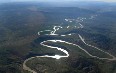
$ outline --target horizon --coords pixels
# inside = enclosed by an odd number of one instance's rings
[[[83,1],[88,2],[102,2],[115,3],[116,1],[116,0],[43,0],[45,1],[41,0],[3,0],[5,1],[1,0],[0,1],[0,3],[5,3],[18,2],[70,2],[68,1],[72,2],[76,2],[74,1],[80,2],[82,1],[85,2]]]

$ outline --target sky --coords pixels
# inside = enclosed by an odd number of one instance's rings
[[[116,0],[0,0],[0,3],[11,2],[18,2],[31,1],[98,1],[111,2],[116,2]]]

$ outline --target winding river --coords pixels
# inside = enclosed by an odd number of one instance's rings
[[[112,57],[111,59],[109,58],[101,58],[97,56],[95,56],[91,54],[86,50],[79,46],[79,45],[65,41],[61,40],[47,40],[40,43],[40,45],[50,48],[53,48],[58,50],[61,51],[67,55],[61,56],[63,55],[59,55],[49,56],[50,55],[37,56],[26,59],[23,64],[23,69],[33,73],[37,73],[37,72],[33,70],[26,65],[27,61],[31,60],[35,58],[45,57],[48,58],[46,57],[58,59],[63,58],[69,57],[70,55],[67,50],[66,50],[62,48],[51,46],[45,44],[43,43],[50,42],[58,42],[65,43],[71,45],[76,46],[80,49],[82,50],[91,57],[94,58],[100,59],[103,60],[108,60],[113,61],[111,60],[116,60],[116,57],[107,52],[104,51],[92,45],[86,43],[83,37],[79,34],[78,35],[79,37],[84,44],[90,47],[92,47],[108,55]],[[50,33],[51,34],[46,34],[44,35],[58,36],[67,36],[68,35],[69,36],[74,34],[71,33],[66,35],[62,35],[56,34],[56,30],[57,31],[61,29],[63,29],[63,27],[61,26],[55,26],[54,25],[53,30],[48,30],[40,31],[39,30],[38,35],[41,35],[42,32],[49,31]],[[76,28],[80,28],[78,29],[82,28],[81,29],[85,27],[81,24],[79,24],[80,26]],[[70,26],[67,26],[67,28],[70,28]]]

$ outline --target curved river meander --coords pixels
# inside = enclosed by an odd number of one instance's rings
[[[47,40],[40,43],[40,45],[50,48],[53,48],[58,50],[61,51],[67,55],[62,55],[64,56],[60,55],[56,55],[52,56],[47,55],[39,56],[31,57],[25,60],[23,64],[23,69],[33,73],[37,73],[37,72],[33,70],[26,65],[27,61],[34,59],[35,57],[38,58],[42,57],[40,58],[44,57],[48,58],[46,57],[58,59],[63,58],[69,57],[70,55],[67,50],[66,50],[62,48],[51,46],[45,44],[43,43],[50,42],[54,42],[52,43],[57,42],[65,43],[71,45],[76,46],[80,49],[82,50],[91,57],[94,58],[105,60],[111,60],[109,61],[116,60],[116,57],[107,52],[104,51],[92,45],[86,43],[84,39],[85,38],[81,38],[83,37],[79,34],[78,35],[80,39],[85,45],[96,49],[102,52],[103,53],[104,53],[112,57],[113,58],[101,58],[97,56],[95,56],[91,54],[86,50],[79,46],[79,45],[65,41],[61,40]],[[67,36],[68,35],[69,36],[74,34],[72,33],[66,35],[62,35],[56,34],[56,30],[57,31],[61,29],[63,29],[63,27],[61,26],[55,26],[54,25],[53,30],[48,30],[40,31],[39,30],[38,35],[41,35],[42,32],[49,31],[50,33],[51,34],[46,34],[44,35],[58,36]],[[78,25],[81,25],[77,28],[81,29],[85,27],[81,24]],[[67,26],[68,29],[70,26]]]

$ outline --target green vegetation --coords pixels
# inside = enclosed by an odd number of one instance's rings
[[[49,7],[49,5],[44,5],[42,8],[41,4],[31,3],[11,3],[7,4],[1,4],[0,7],[0,73],[29,73],[28,71],[24,71],[22,65],[25,59],[29,58],[33,56],[44,55],[48,54],[49,55],[60,54],[58,55],[63,55],[65,54],[55,49],[44,47],[39,44],[43,41],[57,39],[66,41],[80,45],[80,46],[88,51],[93,55],[101,57],[106,57],[110,58],[111,57],[93,48],[87,46],[82,42],[78,36],[78,33],[82,35],[87,43],[91,44],[100,48],[103,50],[113,54],[115,57],[116,55],[116,48],[115,50],[116,44],[115,46],[116,40],[116,22],[115,20],[116,14],[115,10],[112,9],[111,12],[103,11],[103,8],[97,9],[94,7],[91,9],[86,8],[70,7]],[[38,72],[45,73],[116,73],[116,61],[99,60],[91,57],[77,47],[72,45],[70,45],[63,43],[53,43],[49,42],[45,44],[48,44],[58,46],[68,50],[70,54],[71,55],[67,58],[62,58],[58,60],[49,58],[36,58],[31,60],[26,63],[30,68]],[[68,35],[64,37],[58,36],[41,35],[37,35],[38,31],[42,31],[47,29],[50,30],[54,30],[52,29],[54,25],[59,26],[59,25],[65,27],[69,25],[70,25],[71,28],[67,29],[66,28],[59,31],[55,33],[62,34],[67,34],[74,33],[76,34],[70,36]],[[76,19],[79,17],[84,17],[88,18],[92,15],[94,15],[94,14],[98,15],[97,17],[91,20],[89,19],[84,20],[86,21],[80,22],[85,26],[82,30],[80,29],[74,28],[73,26],[77,26],[80,25],[74,22],[70,23],[64,21],[66,20],[63,19],[69,18]],[[41,34],[48,33],[50,32],[45,32]],[[112,8],[116,8],[114,7],[116,6],[112,7]]]

